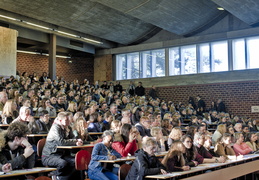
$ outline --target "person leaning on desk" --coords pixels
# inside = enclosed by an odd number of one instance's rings
[[[10,125],[6,131],[1,131],[0,134],[0,146],[1,150],[0,155],[0,170],[6,172],[17,169],[27,168],[29,169],[34,167],[35,162],[35,158],[34,151],[30,143],[27,141],[26,136],[29,132],[28,126],[21,122],[15,122]]]
[[[102,142],[96,144],[93,149],[92,153],[91,160],[88,167],[88,174],[90,179],[95,180],[117,180],[118,178],[117,174],[118,172],[118,168],[114,167],[112,163],[102,163],[98,161],[101,160],[113,160],[117,158],[120,158],[121,156],[116,150],[112,149],[111,145],[113,141],[113,132],[109,130],[105,130],[107,131],[104,131],[102,136],[103,140]]]
[[[156,151],[157,147],[157,143],[154,139],[149,137],[145,137],[143,141],[142,149],[140,149],[135,153],[136,157],[136,158],[126,178],[126,180],[137,180],[135,179],[142,180],[147,175],[151,175],[160,174],[160,173],[164,174],[168,173],[164,170],[166,169],[157,158],[154,154]]]

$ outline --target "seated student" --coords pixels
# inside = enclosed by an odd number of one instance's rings
[[[113,120],[111,123],[110,130],[114,132],[115,133],[120,133],[121,126],[121,122],[118,120]]]
[[[243,132],[236,132],[235,134],[236,142],[233,146],[234,152],[235,150],[236,155],[245,155],[253,152],[253,151],[244,141],[244,137],[242,133]]]
[[[49,119],[49,112],[46,110],[41,110],[43,111],[39,112],[39,118],[40,119],[36,120],[36,124],[37,124],[39,128],[39,132],[42,133],[48,133],[51,127],[51,125]]]
[[[108,111],[104,113],[104,119],[102,128],[102,132],[106,130],[110,130],[112,119],[113,121],[113,118],[110,111]]]
[[[93,149],[92,153],[91,160],[88,167],[88,174],[90,179],[95,180],[117,180],[118,178],[117,174],[118,168],[113,167],[113,163],[102,163],[98,161],[101,160],[113,160],[117,158],[120,158],[121,156],[116,150],[112,149],[111,145],[113,140],[113,132],[108,130],[104,131],[102,136],[103,140],[102,142],[96,144]]]
[[[184,153],[186,152],[186,148],[185,147],[181,141],[174,141],[171,146],[168,152],[164,158],[163,157],[162,163],[167,169],[169,172],[182,171],[190,170],[190,166],[186,165],[186,163],[183,154]]]
[[[118,133],[114,135],[114,140],[112,144],[112,148],[119,152],[122,157],[126,157],[129,155],[127,154],[134,155],[136,150],[138,149],[138,146],[136,141],[137,137],[137,132],[136,128],[134,132],[134,130],[130,124],[124,124],[121,129],[121,133],[120,134]]]
[[[259,150],[259,148],[256,142],[257,142],[258,138],[256,132],[251,132],[249,133],[248,134],[246,139],[246,143],[254,152]]]
[[[147,137],[143,140],[143,145],[142,149],[140,149],[134,154],[136,154],[136,158],[126,178],[126,180],[133,180],[140,179],[138,180],[144,179],[145,176],[150,175],[160,174],[160,173],[164,174],[168,173],[164,170],[166,169],[162,163],[154,156],[154,154],[156,150],[156,142],[153,138]]]
[[[162,132],[162,128],[160,127],[152,127],[151,130],[151,134],[153,138],[154,138],[157,143],[158,147],[157,145],[157,153],[161,152],[165,152],[168,147],[166,147],[167,143],[167,137],[164,137]]]
[[[32,147],[26,138],[26,135],[29,134],[29,130],[27,126],[24,124],[20,122],[16,122],[12,124],[8,127],[7,131],[2,131],[0,136],[5,138],[1,142],[1,149],[2,149],[0,153],[0,169],[4,170],[3,169],[3,165],[10,162],[11,166],[10,167],[12,170],[26,168],[27,169],[33,168],[35,163],[35,158],[34,151]]]
[[[226,125],[225,124],[221,124],[217,126],[217,130],[213,133],[212,138],[213,145],[215,145],[219,138],[222,137],[223,134],[226,133]]]
[[[223,156],[227,159],[234,159],[234,161],[237,157],[235,153],[235,152],[231,146],[231,134],[227,133],[224,133],[222,137],[220,138],[216,144],[214,149],[216,156]],[[241,156],[243,155],[239,156],[240,158],[244,156]]]
[[[139,132],[142,137],[147,136],[151,137],[150,130],[151,125],[151,121],[148,117],[144,116],[140,118],[140,122],[135,125]]]
[[[102,132],[102,115],[96,112],[94,113],[92,113],[89,117],[90,124],[89,124],[88,128],[88,132]]]
[[[199,164],[206,163],[221,162],[225,162],[225,158],[223,157],[210,159],[202,157],[198,152],[196,147],[193,144],[193,140],[190,135],[185,135],[183,136],[182,136],[181,140],[185,146],[186,148],[186,153],[184,155],[186,160],[186,164],[190,166],[191,167],[197,166]]]
[[[191,120],[188,125],[189,126],[197,126],[198,128],[198,124],[199,125],[197,116],[193,116],[195,115],[191,116]]]
[[[56,174],[58,179],[62,179],[65,180],[69,179],[69,177],[73,172],[75,170],[74,165],[75,167],[74,157],[72,157],[69,153],[68,155],[64,155],[64,150],[57,149],[57,146],[68,145],[75,146],[75,145],[79,146],[84,144],[83,143],[81,139],[71,139],[74,137],[70,134],[73,132],[67,132],[67,128],[69,125],[69,118],[68,120],[69,113],[65,112],[60,112],[54,122],[48,134],[45,145],[42,152],[42,164],[45,166],[54,167],[58,168]]]
[[[182,135],[182,131],[180,127],[174,127],[171,131],[168,137],[167,144],[168,142],[168,147],[170,147],[173,142],[181,139]]]
[[[23,106],[20,108],[19,115],[16,119],[15,118],[12,122],[12,123],[17,122],[22,122],[28,125],[28,127],[30,131],[31,132],[29,133],[36,134],[39,132],[39,128],[35,121],[35,119],[30,115],[31,109],[30,111],[29,107]]]
[[[87,128],[89,124],[89,121],[87,121],[83,118],[85,117],[81,117],[77,118],[73,125],[72,129],[73,129],[74,138],[79,139],[81,139],[84,143],[85,144],[89,144],[88,140],[89,141],[92,141],[93,140],[89,134]]]

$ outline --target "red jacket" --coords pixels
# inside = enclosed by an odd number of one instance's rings
[[[114,141],[112,144],[112,148],[116,150],[117,152],[121,154],[122,157],[127,157],[129,152],[132,155],[134,155],[136,150],[138,150],[138,148],[136,140],[131,141],[133,142],[128,142],[126,145],[125,142],[121,141]]]

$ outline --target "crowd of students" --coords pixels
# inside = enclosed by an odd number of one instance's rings
[[[119,82],[109,84],[105,81],[101,86],[98,81],[91,85],[87,79],[81,84],[76,80],[68,84],[64,79],[53,80],[49,79],[46,72],[39,78],[36,73],[29,76],[25,71],[22,76],[16,77],[12,76],[7,79],[1,77],[0,108],[2,124],[10,124],[9,128],[1,133],[0,145],[1,149],[0,156],[1,171],[7,172],[12,169],[29,168],[33,167],[35,162],[35,144],[29,143],[26,137],[27,133],[48,133],[46,143],[43,149],[41,160],[43,165],[58,168],[54,175],[58,179],[69,179],[74,171],[74,156],[69,151],[58,149],[57,146],[64,145],[70,145],[95,144],[88,169],[88,177],[93,180],[118,179],[118,165],[98,162],[104,160],[130,156],[136,156],[135,162],[125,162],[132,165],[126,179],[143,179],[146,175],[188,170],[193,167],[203,163],[222,162],[232,158],[241,158],[245,154],[257,152],[259,145],[257,140],[258,136],[257,132],[259,128],[258,121],[237,116],[232,117],[227,113],[224,103],[220,100],[212,104],[210,108],[206,108],[204,101],[197,95],[197,101],[190,97],[186,104],[182,103],[175,104],[171,101],[167,102],[158,98],[155,86],[148,92],[149,96],[145,96],[145,89],[140,81],[136,87],[132,81],[124,91]],[[165,151],[169,151],[161,161],[153,155]],[[102,137],[89,135],[89,132],[103,132]],[[209,126],[217,127],[214,133],[207,130]],[[211,149],[212,144],[215,148]]]

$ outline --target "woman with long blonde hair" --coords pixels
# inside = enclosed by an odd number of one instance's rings
[[[9,100],[8,99],[3,108],[2,116],[1,114],[2,118],[2,123],[5,124],[10,124],[13,120],[17,118],[19,114],[18,114],[16,102],[12,99]]]
[[[227,131],[226,126],[225,124],[220,124],[217,126],[217,130],[213,133],[212,137],[212,141],[213,145],[214,145],[217,143],[218,139],[222,137],[225,132],[226,134],[226,129]]]

